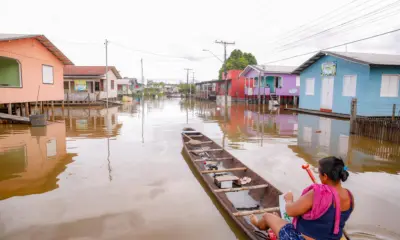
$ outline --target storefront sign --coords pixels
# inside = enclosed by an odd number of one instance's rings
[[[326,62],[328,63],[323,63],[321,66],[321,75],[324,76],[335,76],[336,74],[336,63],[334,62]]]
[[[75,91],[86,91],[87,89],[86,80],[74,80]]]

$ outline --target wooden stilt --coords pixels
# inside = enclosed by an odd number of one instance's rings
[[[43,114],[44,112],[43,101],[40,101],[40,114]]]
[[[19,103],[19,108],[20,116],[23,116],[23,104],[21,103]]]
[[[264,188],[266,188],[269,186],[266,184],[262,184],[260,185],[251,186],[245,187],[235,188],[219,189],[214,190],[214,192],[218,193],[223,192],[234,192],[248,190]]]
[[[9,103],[8,106],[8,114],[12,115],[12,103]]]
[[[271,208],[267,208],[258,210],[248,211],[242,211],[233,213],[233,216],[239,217],[240,216],[246,216],[254,214],[260,214],[270,212],[279,212],[280,210],[280,208],[278,207],[273,207]]]
[[[25,105],[25,116],[28,117],[29,117],[30,113],[29,115],[29,103],[26,102]]]
[[[213,173],[229,172],[240,171],[244,171],[248,169],[245,167],[241,167],[239,168],[232,168],[228,169],[214,170],[207,170],[201,171],[202,174]]]
[[[54,107],[54,101],[51,101],[51,118],[53,122],[55,120]]]

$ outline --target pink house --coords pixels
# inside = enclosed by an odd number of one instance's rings
[[[74,65],[71,61],[55,46],[43,35],[4,34],[0,34],[0,104],[6,104],[25,103],[34,102],[38,99],[40,101],[60,101],[64,99],[63,78],[63,71],[64,65]]]

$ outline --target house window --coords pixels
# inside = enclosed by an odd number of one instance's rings
[[[0,87],[22,87],[21,74],[20,63],[15,59],[0,56]]]
[[[306,80],[306,89],[305,94],[308,95],[314,95],[314,89],[315,79],[313,78],[309,78],[307,79]]]
[[[114,90],[114,80],[111,80],[111,89]]]
[[[279,88],[283,87],[283,78],[281,77],[274,77],[275,81],[274,80],[275,84],[275,88]]]
[[[296,76],[296,85],[297,87],[300,86],[300,76]]]
[[[54,80],[53,67],[48,65],[42,65],[42,82],[45,84],[54,84]]]
[[[356,95],[357,75],[345,75],[343,79],[343,86],[342,95],[344,96],[355,97]]]
[[[397,75],[382,75],[381,87],[380,96],[383,97],[398,97],[399,87],[399,76]]]

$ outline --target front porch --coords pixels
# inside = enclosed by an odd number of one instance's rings
[[[75,79],[64,79],[64,101],[71,103],[91,103],[107,99],[106,84],[104,79],[77,80]],[[108,99],[116,100],[116,96],[108,95]]]

